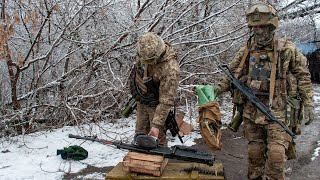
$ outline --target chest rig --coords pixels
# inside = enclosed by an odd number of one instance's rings
[[[155,106],[160,103],[159,102],[159,83],[157,83],[151,78],[153,77],[148,77],[148,65],[147,65],[137,64],[139,65],[134,65],[134,68],[131,75],[130,90],[131,93],[134,99],[138,101],[143,104],[145,104],[151,106]]]
[[[250,49],[246,48],[244,56],[240,63],[240,65],[236,71],[235,76],[238,77],[240,72],[246,60],[247,61],[248,69],[247,79],[246,83],[248,87],[250,87],[256,96],[266,99],[269,98],[269,105],[271,108],[273,97],[274,97],[275,87],[276,78],[279,78],[279,72],[280,66],[278,51],[278,41],[274,40],[271,48],[267,48],[259,50],[255,44]]]
[[[278,59],[278,41],[274,39],[272,49],[256,50],[255,51],[255,46],[253,46],[254,50],[251,50],[249,56],[250,54],[249,63],[248,84],[258,96],[269,96],[269,105],[271,106],[274,94],[275,88],[275,84],[277,72],[279,72],[279,68],[277,68],[277,64],[280,63]]]

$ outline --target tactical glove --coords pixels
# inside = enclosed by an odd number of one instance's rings
[[[315,118],[314,107],[310,106],[305,106],[304,109],[304,118],[306,121],[305,125],[309,125],[314,119]]]

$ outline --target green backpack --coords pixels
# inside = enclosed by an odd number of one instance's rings
[[[88,151],[81,147],[76,145],[72,145],[74,146],[70,146],[66,148],[66,147],[62,150],[63,149],[57,150],[57,155],[59,155],[61,154],[62,159],[66,159],[81,160],[86,159],[88,156]]]

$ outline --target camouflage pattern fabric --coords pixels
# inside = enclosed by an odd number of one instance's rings
[[[248,178],[251,179],[261,178],[265,175],[271,180],[285,180],[285,173],[283,169],[285,165],[287,158],[284,151],[288,148],[291,138],[287,133],[283,131],[281,126],[275,122],[271,122],[265,125],[260,125],[255,123],[250,119],[244,117],[244,136],[249,140],[248,147],[248,159],[249,163],[248,172]],[[265,142],[269,142],[266,144]]]
[[[158,59],[165,50],[166,48],[165,41],[164,43],[163,39],[156,34],[152,32],[148,32],[139,37],[139,38],[137,46],[137,57],[140,62],[144,64],[152,64],[156,63],[155,60],[159,60]]]
[[[313,95],[314,95],[310,78],[310,73],[306,66],[306,58],[300,53],[292,42],[279,39],[279,44],[283,44],[283,46],[279,45],[280,47],[280,59],[282,66],[281,73],[285,76],[288,74],[292,74],[296,78],[297,82],[297,93],[300,97],[304,106],[309,106],[314,107]],[[295,94],[294,90],[288,91],[288,87],[283,86],[289,83],[287,77],[282,80],[286,82],[277,82],[275,87],[276,91],[273,101],[272,109],[279,114],[280,118],[285,118],[285,107],[287,96],[294,93]],[[263,118],[263,114],[256,111],[256,109],[250,102],[245,102],[246,104],[244,115],[252,119]],[[246,47],[242,47],[237,54],[230,64],[230,70],[234,73],[240,63],[242,57],[244,53]],[[250,86],[251,82],[247,82],[248,80],[249,66],[246,62],[240,74],[239,79],[245,83]],[[224,92],[230,90],[230,80],[226,77],[222,78],[218,84],[221,88],[221,91]],[[268,98],[260,100],[264,101],[268,106]],[[260,121],[261,124],[266,123],[265,121]],[[281,81],[280,79],[275,81]]]
[[[175,100],[177,92],[180,71],[178,63],[176,54],[169,44],[166,42],[166,47],[164,55],[160,58],[156,60],[156,63],[150,64],[148,66],[148,77],[151,77],[155,83],[159,84],[159,104],[154,107],[150,107],[137,103],[137,113],[136,132],[143,132],[147,134],[152,126],[160,130],[159,135],[159,144],[162,145],[166,144],[165,139],[165,121],[170,110],[174,105]],[[139,58],[136,59],[139,61]]]
[[[248,101],[244,100],[244,111],[243,115],[244,121],[244,130],[246,138],[249,140],[248,147],[249,166],[248,171],[248,178],[251,179],[266,177],[269,179],[275,179],[280,180],[285,179],[284,171],[285,163],[287,159],[286,152],[288,149],[289,143],[293,143],[291,137],[282,131],[282,128],[272,122],[268,121],[264,115]],[[312,85],[309,72],[306,65],[306,58],[300,53],[292,42],[281,39],[278,39],[278,43],[280,62],[279,68],[280,72],[284,78],[277,78],[275,84],[275,90],[271,110],[274,115],[280,120],[285,122],[286,116],[287,100],[288,96],[295,96],[297,95],[301,98],[303,106],[314,107]],[[240,74],[239,79],[250,87],[259,89],[258,81],[254,82],[250,77],[250,71],[249,60],[248,58]],[[234,73],[239,65],[245,50],[246,46],[243,46],[238,52],[230,64],[230,70]],[[230,82],[229,78],[225,77],[218,82],[222,92],[230,90]],[[269,103],[269,96],[258,96],[261,101],[268,107]],[[285,78],[289,75],[295,78],[296,84],[290,84],[290,78]],[[253,47],[250,52],[260,47],[253,46],[254,42],[253,40],[247,43]],[[265,47],[259,50],[272,49],[272,44],[271,47]],[[268,88],[264,88],[265,92],[268,93]]]

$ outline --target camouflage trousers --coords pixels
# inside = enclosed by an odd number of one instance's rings
[[[285,163],[287,160],[286,151],[288,148],[291,138],[282,128],[280,125],[274,122],[269,122],[265,125],[259,125],[255,123],[251,120],[244,117],[244,134],[248,141],[248,179],[257,179],[280,180],[285,180]]]
[[[150,126],[153,119],[156,108],[157,107],[153,107],[149,106],[139,103],[137,103],[137,113],[136,111],[137,116],[135,132],[141,132],[147,134],[148,134],[151,128]],[[159,137],[158,135],[159,145],[162,146],[167,146],[166,131],[165,124],[162,125],[164,126],[159,129]]]

